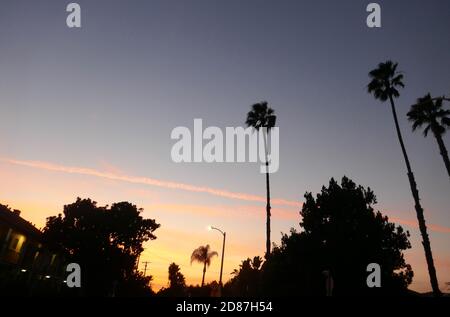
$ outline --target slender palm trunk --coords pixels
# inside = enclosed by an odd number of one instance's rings
[[[431,247],[424,216],[423,213],[423,209],[420,203],[419,193],[418,191],[413,172],[412,172],[409,160],[404,144],[402,136],[398,122],[396,111],[394,103],[392,96],[389,96],[390,101],[393,115],[395,123],[397,134],[399,140],[406,165],[407,166],[408,176],[412,193],[415,203],[415,208],[419,225],[419,228],[423,239],[422,243],[424,248],[428,269],[431,284],[433,292],[435,296],[440,296],[442,292],[440,292],[433,259]]]
[[[450,162],[447,150],[442,138],[442,136],[440,133],[436,132],[434,132],[435,137],[437,141],[440,151],[440,153],[443,158],[447,172],[450,178]]]
[[[205,286],[204,285],[205,276],[206,270],[206,261],[204,262],[203,273],[201,287]]]
[[[265,148],[265,152],[266,178],[266,191],[267,195],[266,197],[267,201],[266,206],[266,258],[270,255],[271,251],[271,237],[270,239],[271,231],[271,219],[270,221],[271,215],[270,194],[269,170],[268,156],[267,143],[266,133],[270,130],[266,129],[268,130],[263,130],[264,144]]]

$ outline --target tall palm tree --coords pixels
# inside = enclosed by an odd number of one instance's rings
[[[450,162],[447,150],[442,137],[443,135],[450,126],[450,110],[445,110],[442,108],[443,102],[443,98],[432,98],[430,94],[418,99],[416,104],[412,105],[410,110],[407,114],[409,120],[413,123],[412,128],[414,132],[419,127],[425,126],[423,133],[426,138],[429,131],[433,133],[437,141],[447,172],[450,178]]]
[[[218,253],[215,251],[211,251],[210,247],[211,246],[207,245],[205,246],[201,246],[194,250],[191,256],[191,264],[195,261],[203,264],[203,274],[201,286],[203,287],[204,286],[204,282],[206,270],[207,265],[209,267],[211,263],[211,261],[214,256],[218,256]]]
[[[419,225],[419,227],[422,237],[426,260],[427,262],[431,285],[435,296],[439,296],[441,293],[438,286],[438,281],[436,276],[436,272],[432,255],[431,246],[423,213],[423,209],[420,203],[419,193],[417,187],[402,137],[397,117],[394,99],[400,96],[398,88],[404,88],[403,79],[403,75],[396,71],[398,64],[391,61],[387,61],[384,63],[380,63],[376,69],[370,71],[369,76],[371,80],[367,87],[369,93],[373,94],[375,98],[383,102],[389,100],[395,124],[397,134],[406,165],[407,169],[407,173],[409,180],[412,193],[415,203],[415,208]]]
[[[268,103],[264,101],[264,102],[257,103],[252,105],[252,109],[247,115],[246,123],[248,127],[254,127],[258,132],[260,128],[263,128],[263,132],[265,152],[266,178],[266,257],[270,255],[271,249],[271,238],[270,240],[271,228],[270,219],[271,215],[270,194],[269,171],[267,140],[270,129],[274,127],[276,120],[276,116],[272,108],[268,107]]]

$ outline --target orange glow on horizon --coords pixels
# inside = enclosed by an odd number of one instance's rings
[[[210,244],[213,250],[219,252],[219,257],[214,259],[206,274],[206,282],[217,280],[220,268],[221,238],[217,233],[205,230],[208,224],[221,225],[228,224],[224,229],[227,233],[223,280],[227,282],[231,277],[230,273],[239,266],[243,259],[264,254],[264,233],[265,207],[257,204],[266,200],[261,196],[254,196],[243,193],[232,193],[225,191],[218,193],[213,189],[203,192],[216,196],[229,198],[233,205],[208,203],[202,205],[177,199],[178,203],[174,203],[172,190],[177,189],[190,192],[201,192],[205,187],[197,187],[190,185],[159,181],[140,177],[118,176],[120,170],[106,163],[102,164],[111,172],[100,172],[92,169],[68,170],[63,166],[43,165],[34,161],[21,161],[17,164],[2,160],[0,166],[0,173],[4,181],[0,187],[0,202],[22,211],[22,217],[40,228],[44,227],[46,217],[62,213],[64,204],[73,202],[77,196],[96,198],[100,205],[108,204],[125,199],[144,209],[143,217],[154,218],[162,226],[155,231],[156,240],[145,243],[145,249],[139,261],[150,261],[147,273],[155,278],[152,283],[154,290],[167,286],[169,264],[174,262],[180,266],[188,284],[200,284],[202,272],[201,264],[190,264],[190,253],[200,245]],[[273,226],[283,224],[284,228],[297,227],[301,219],[299,214],[301,203],[279,199],[272,211]],[[411,288],[422,291],[428,290],[425,262],[420,245],[406,252],[407,261],[412,265],[416,275]],[[450,278],[445,272],[450,272],[448,254],[441,252],[436,261],[442,279]],[[417,221],[397,217],[389,217],[390,221],[409,227],[417,232]],[[450,233],[450,228],[433,224],[428,224],[429,231],[445,235]],[[168,195],[148,189],[147,185],[152,185],[154,181],[158,184],[154,186],[170,191]],[[248,224],[252,232],[239,232],[239,225]],[[387,216],[403,214],[383,211]],[[142,189],[133,187],[129,183],[141,185]],[[30,170],[22,167],[35,167]],[[279,242],[275,236],[273,242]],[[48,173],[51,171],[63,173]]]

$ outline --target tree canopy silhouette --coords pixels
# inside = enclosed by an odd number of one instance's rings
[[[243,261],[240,265],[239,270],[235,269],[231,274],[235,276],[227,283],[224,288],[224,292],[226,295],[250,297],[254,297],[260,295],[260,282],[261,266],[263,262],[260,256],[256,256],[252,259],[249,258]]]
[[[168,272],[169,288],[162,288],[158,293],[159,296],[175,297],[179,297],[186,296],[186,287],[185,278],[183,274],[181,273],[180,268],[177,264],[171,263],[168,268]]]
[[[89,199],[77,198],[76,202],[64,206],[63,215],[48,217],[44,232],[44,238],[51,245],[65,254],[70,261],[80,264],[82,271],[82,288],[83,294],[104,296],[109,295],[120,295],[124,289],[123,294],[132,295],[135,290],[138,294],[142,294],[142,287],[147,288],[151,277],[145,277],[135,272],[137,256],[143,251],[142,244],[146,241],[156,239],[153,233],[160,225],[152,219],[145,219],[140,215],[143,210],[128,202],[115,203],[110,207],[106,206],[102,207],[98,206],[96,202]]]
[[[171,263],[168,270],[169,274],[169,288],[184,288],[185,286],[185,279],[184,275],[180,272],[180,267],[174,263]]]
[[[303,230],[299,232],[293,229],[282,237],[281,245],[274,248],[271,255],[262,266],[261,277],[261,294],[269,296],[325,295],[325,281],[322,273],[325,269],[331,272],[335,283],[334,295],[379,293],[380,294],[398,294],[405,292],[413,277],[413,271],[405,261],[403,251],[411,247],[408,239],[409,233],[404,231],[402,227],[389,222],[388,217],[382,215],[379,211],[375,212],[373,206],[376,202],[375,194],[370,189],[358,186],[347,177],[343,177],[340,185],[332,178],[327,187],[323,187],[320,193],[315,197],[310,193],[305,193],[305,201],[300,214],[302,218],[300,225]],[[381,267],[381,289],[371,289],[367,287],[366,280],[369,273],[366,270],[369,263],[378,263]]]

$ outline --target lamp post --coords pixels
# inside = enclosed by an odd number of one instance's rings
[[[220,276],[219,283],[220,297],[222,294],[222,286],[223,288],[222,282],[223,264],[224,258],[225,244],[226,236],[226,232],[223,231],[215,227],[211,226],[209,226],[209,230],[215,230],[219,232],[223,235],[223,241],[222,252],[221,261]]]

